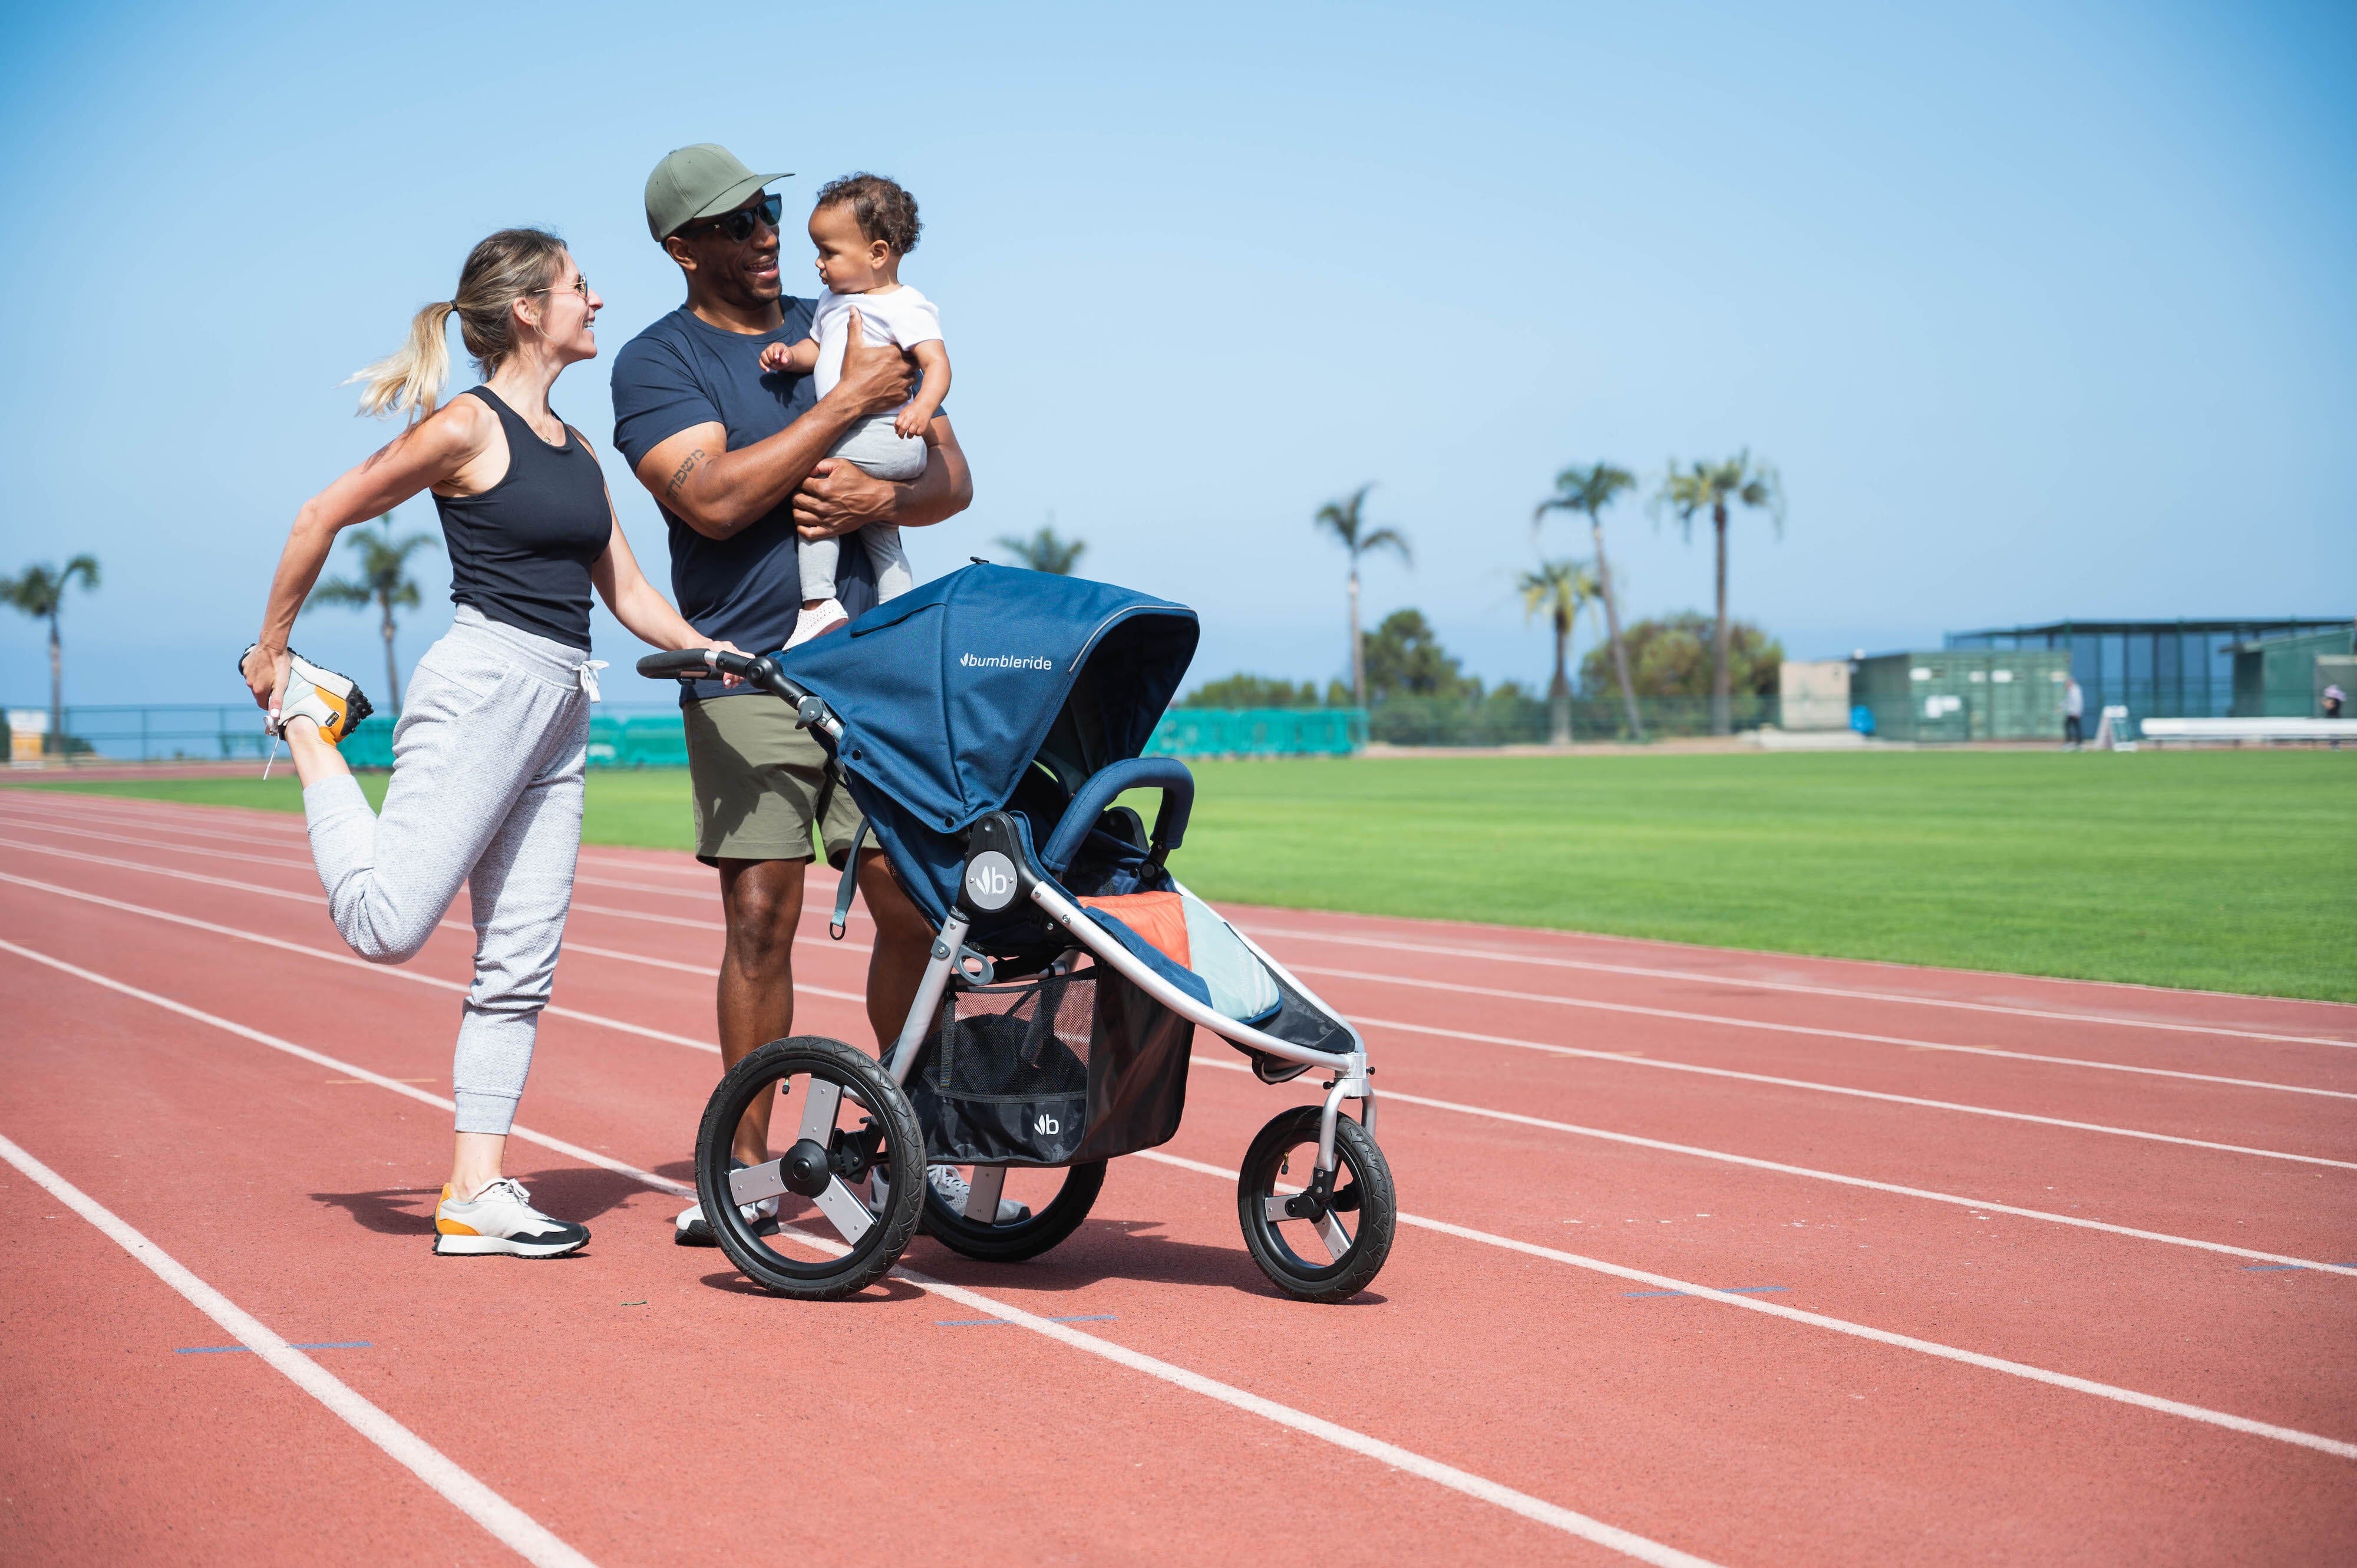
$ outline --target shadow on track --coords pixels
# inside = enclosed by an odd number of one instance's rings
[[[548,1213],[587,1225],[648,1188],[622,1175],[594,1168],[561,1167],[520,1176],[536,1206]],[[434,1233],[434,1210],[442,1188],[431,1186],[344,1193],[315,1192],[308,1195],[314,1202],[345,1209],[362,1229],[382,1235],[428,1236]]]
[[[1266,1280],[1240,1243],[1232,1248],[1176,1240],[1159,1233],[1161,1220],[1090,1219],[1068,1240],[1048,1255],[1018,1264],[988,1263],[964,1258],[921,1235],[907,1254],[912,1266],[944,1282],[978,1290],[1019,1286],[1028,1290],[1079,1289],[1108,1280],[1224,1288],[1272,1299],[1289,1299]],[[1345,1305],[1380,1305],[1388,1300],[1377,1293],[1363,1293]]]

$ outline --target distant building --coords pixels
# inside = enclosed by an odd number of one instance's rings
[[[2075,621],[1947,633],[1944,645],[1951,650],[2048,649],[2067,651],[2070,673],[2083,689],[2089,728],[2106,705],[2126,705],[2133,717],[2222,717],[2237,714],[2237,670],[2244,671],[2244,705],[2250,704],[2252,650],[2287,639],[2315,639],[2315,648],[2302,647],[2303,656],[2328,651],[2337,634],[2339,653],[2350,653],[2357,622],[2342,617],[2331,619],[2277,618]],[[2298,683],[2304,690],[2310,682],[2304,664]]]

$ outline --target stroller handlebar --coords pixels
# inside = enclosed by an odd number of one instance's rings
[[[801,710],[813,700],[806,689],[782,672],[770,656],[753,656],[711,649],[699,649],[656,652],[640,658],[635,668],[641,676],[657,679],[671,678],[690,682],[729,673],[742,678],[748,685],[770,693]],[[802,723],[814,722],[812,716],[804,714]]]

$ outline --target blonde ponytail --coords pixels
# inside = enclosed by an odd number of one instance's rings
[[[360,402],[360,412],[371,417],[408,409],[412,424],[432,414],[449,373],[446,331],[448,317],[457,307],[454,301],[425,306],[413,319],[407,341],[398,352],[371,364],[350,380],[365,382]]]
[[[360,412],[373,416],[407,410],[412,424],[433,414],[449,371],[446,326],[452,314],[458,316],[462,340],[488,381],[514,349],[512,305],[519,299],[544,290],[557,274],[565,253],[564,242],[554,233],[539,229],[510,229],[494,232],[473,248],[462,271],[458,290],[451,301],[427,306],[413,318],[409,337],[402,349],[356,373],[350,381],[364,382]]]

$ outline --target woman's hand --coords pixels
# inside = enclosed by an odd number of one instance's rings
[[[702,649],[746,656],[743,650],[732,642],[705,639],[699,636],[683,645],[683,649]],[[721,676],[724,686],[732,687],[744,684],[741,675],[724,672]]]
[[[280,710],[291,671],[291,656],[287,649],[281,647],[274,650],[258,643],[241,662],[241,672],[258,705],[274,718]]]

